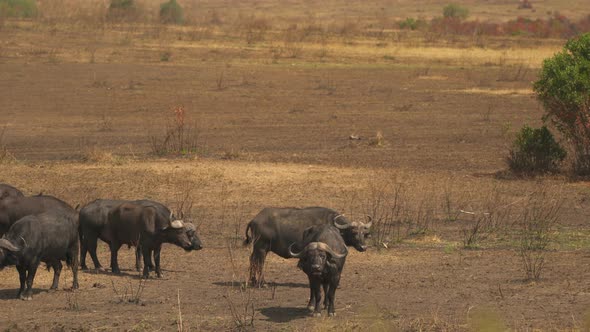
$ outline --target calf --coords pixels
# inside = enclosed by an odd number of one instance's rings
[[[170,220],[170,218],[161,218],[156,207],[130,202],[125,202],[114,208],[109,212],[107,229],[110,229],[111,268],[114,273],[120,273],[117,260],[118,249],[124,244],[140,247],[143,253],[144,263],[143,278],[149,277],[149,272],[154,269],[151,258],[153,253],[155,265],[155,271],[158,277],[162,277],[160,262],[160,251],[163,243],[172,243],[188,251],[202,249],[201,242],[197,235],[195,226],[191,223],[180,220]]]
[[[67,265],[71,267],[73,274],[73,289],[78,289],[77,271],[78,265],[77,259],[79,246],[78,237],[78,219],[76,211],[71,211],[53,211],[40,214],[27,216],[14,223],[4,237],[0,238],[0,268],[10,265],[16,265],[19,274],[20,286],[17,297],[23,300],[31,300],[34,278],[40,262],[46,263],[48,267],[54,269],[54,276],[51,289],[57,289],[62,268],[62,261],[66,261]]]
[[[348,253],[346,245],[337,228],[331,225],[317,225],[306,229],[303,235],[303,240],[299,246],[303,248],[302,252],[296,253],[292,251],[295,244],[292,244],[289,248],[289,252],[292,257],[300,259],[298,267],[304,271],[308,276],[310,289],[310,298],[308,304],[308,308],[312,311],[314,316],[321,317],[321,310],[320,306],[321,298],[321,288],[323,288],[325,297],[324,304],[328,311],[329,316],[334,316],[335,312],[334,303],[335,293],[339,283],[343,267]]]

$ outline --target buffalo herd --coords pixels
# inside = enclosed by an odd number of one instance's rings
[[[95,269],[104,270],[97,257],[97,244],[99,239],[107,243],[111,253],[110,267],[113,274],[121,274],[118,262],[118,250],[124,245],[136,247],[136,270],[140,272],[143,258],[142,278],[148,278],[151,270],[161,279],[160,255],[163,243],[173,244],[187,251],[203,249],[195,225],[176,217],[170,209],[161,203],[150,200],[121,200],[97,199],[78,209],[55,197],[41,194],[28,197],[16,188],[7,184],[0,185],[0,269],[14,264],[19,274],[20,286],[17,297],[24,300],[31,300],[34,277],[40,262],[44,263],[55,272],[51,289],[57,289],[63,261],[70,267],[73,273],[72,289],[78,288],[78,266],[83,270],[88,269],[85,256],[89,253]],[[365,240],[370,234],[371,222],[351,221],[334,210],[322,207],[302,208],[264,208],[247,224],[245,245],[253,245],[250,260],[250,282],[252,286],[264,287],[263,269],[266,255],[270,251],[284,258],[299,258],[298,266],[308,276],[310,292],[308,307],[314,316],[321,316],[321,290],[324,290],[324,306],[331,317],[335,314],[334,299],[348,252],[347,245],[361,252],[367,249]]]

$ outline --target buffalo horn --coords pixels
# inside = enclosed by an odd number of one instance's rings
[[[300,258],[305,252],[307,248],[307,247],[302,250],[302,251],[298,253],[294,253],[292,250],[292,248],[295,244],[296,243],[292,243],[288,248],[290,256],[294,258]]]
[[[363,225],[367,228],[370,228],[372,224],[372,217],[368,215],[367,216],[367,222]]]
[[[347,256],[348,251],[345,247],[345,251],[343,254],[339,254],[333,251],[333,249],[326,244],[321,242],[316,242],[317,244],[317,248],[323,250],[327,252],[334,258],[343,258]]]
[[[12,242],[5,238],[0,238],[0,248],[3,248],[13,252],[20,251],[20,248],[13,244]]]
[[[170,225],[172,228],[177,229],[181,228],[185,225],[184,224],[182,220],[175,220],[171,222]]]
[[[352,224],[347,223],[342,225],[342,224],[337,223],[335,219],[334,220],[334,226],[339,229],[346,229],[352,226],[350,225]]]

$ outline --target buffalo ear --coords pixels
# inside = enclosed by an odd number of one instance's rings
[[[337,271],[337,265],[332,261],[333,259],[330,254],[330,257],[326,260],[326,264],[330,271],[330,272],[335,274]]]
[[[16,252],[21,250],[21,248],[16,245],[9,240],[3,237],[4,238],[0,238],[0,248],[2,248],[12,252]]]
[[[306,228],[303,233],[302,238],[302,239],[304,243],[309,242],[305,240],[311,235],[312,231],[313,233],[314,226],[313,226]]]

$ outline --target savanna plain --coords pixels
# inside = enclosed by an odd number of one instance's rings
[[[460,35],[400,29],[395,22],[410,17],[440,17],[446,1],[354,1],[184,0],[185,25],[164,25],[157,22],[158,1],[140,1],[139,15],[130,21],[109,21],[105,1],[39,1],[39,16],[31,19],[0,18],[0,182],[12,184],[29,194],[43,193],[56,196],[75,206],[100,198],[133,199],[150,198],[184,211],[197,225],[204,250],[189,253],[165,244],[162,255],[163,278],[142,280],[134,267],[133,250],[120,250],[121,276],[92,270],[80,272],[80,290],[70,291],[71,270],[64,270],[59,291],[48,291],[53,273],[38,270],[33,301],[14,299],[20,282],[13,266],[0,271],[0,327],[5,331],[62,330],[96,331],[243,330],[317,331],[332,330],[365,331],[590,330],[590,185],[565,173],[526,178],[509,174],[505,160],[516,131],[525,124],[540,126],[543,111],[531,88],[543,60],[561,49],[566,39],[515,35]],[[307,276],[296,268],[297,262],[269,254],[265,274],[268,286],[260,289],[246,286],[250,248],[242,246],[246,224],[265,206],[327,206],[357,220],[374,219],[368,252],[350,251],[336,296],[336,317],[312,318],[307,310]],[[532,1],[535,10],[517,9],[518,1],[456,1],[470,10],[470,19],[502,22],[523,16],[535,19],[554,11],[575,19],[590,14],[586,1]],[[99,244],[99,259],[109,266],[108,245]],[[542,250],[529,244],[542,238]]]

